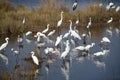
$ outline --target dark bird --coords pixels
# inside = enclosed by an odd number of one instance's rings
[[[75,0],[75,1],[72,7],[73,9],[73,11],[77,8],[78,2],[77,0]]]

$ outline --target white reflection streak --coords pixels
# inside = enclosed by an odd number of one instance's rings
[[[4,61],[5,59],[6,66],[8,63],[8,57],[4,56],[6,55],[0,54],[0,56]]]

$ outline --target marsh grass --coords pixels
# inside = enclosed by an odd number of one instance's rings
[[[63,11],[64,11],[64,15],[63,22],[62,26],[64,27],[69,25],[68,19],[72,19],[72,20],[74,24],[77,18],[80,20],[80,26],[85,27],[86,27],[87,24],[89,20],[89,17],[93,18],[92,19],[92,23],[95,24],[102,23],[106,23],[112,16],[114,19],[114,21],[119,21],[120,17],[120,12],[115,12],[115,10],[107,11],[106,12],[105,7],[100,7],[97,5],[92,5],[88,6],[83,10],[78,10],[74,12],[70,12],[68,8],[64,5],[63,5],[61,1],[60,6],[56,5],[59,3],[56,4],[55,0],[46,0],[42,1],[42,5],[39,6],[39,7],[31,9],[25,8],[25,7],[21,5],[15,8],[12,4],[6,1],[1,0],[0,7],[0,34],[11,34],[22,33],[27,31],[30,30],[34,32],[41,31],[47,27],[45,26],[49,23],[50,24],[50,28],[56,28],[57,22],[60,18],[60,12]],[[26,23],[24,24],[22,24],[22,21],[25,16],[26,20]]]

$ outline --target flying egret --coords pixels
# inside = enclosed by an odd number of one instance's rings
[[[46,29],[42,31],[42,33],[46,33],[49,29],[50,24],[47,24],[47,28]]]
[[[72,7],[73,9],[73,11],[77,8],[78,2],[79,1],[75,0],[75,2],[74,2]]]
[[[112,22],[113,20],[112,16],[110,19],[110,20],[107,21],[108,24]]]
[[[54,30],[50,32],[49,33],[47,36],[50,36],[54,34],[55,32],[55,30]]]
[[[60,43],[62,39],[62,35],[60,35],[59,37],[58,35],[56,42],[55,41],[55,46],[56,46]]]
[[[8,42],[9,38],[7,37],[6,36],[5,41],[7,41],[0,46],[0,51],[4,49],[5,49],[8,44]]]
[[[32,55],[31,56],[33,60],[33,62],[37,65],[39,65],[39,61],[37,57],[34,55],[36,53],[32,51],[31,52]]]
[[[111,42],[107,37],[103,37],[101,41],[101,43],[110,43]]]

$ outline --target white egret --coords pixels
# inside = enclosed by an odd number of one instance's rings
[[[88,28],[92,25],[91,18],[90,16],[89,21],[87,27]]]
[[[77,31],[72,30],[72,22],[73,21],[69,20],[70,24],[70,32],[72,37],[73,35],[73,37],[78,39],[81,40],[81,37],[78,35],[79,34],[75,32]]]
[[[54,30],[50,32],[49,33],[47,36],[52,36],[55,32],[55,30]]]
[[[22,23],[25,24],[26,20],[24,16]]]
[[[120,6],[117,6],[115,11],[117,12],[120,11]]]
[[[60,35],[59,37],[58,35],[56,42],[55,41],[55,46],[56,46],[60,43],[62,39],[62,35]]]
[[[68,38],[69,34],[70,36],[70,30],[69,32],[65,33],[63,37],[64,38]]]
[[[110,3],[106,6],[106,10],[110,10],[111,7],[115,5],[114,4],[113,2],[108,2]]]
[[[28,35],[32,34],[32,31],[29,31],[25,33],[25,36],[30,36]]]
[[[60,27],[62,24],[63,18],[63,14],[64,12],[62,10],[61,15],[61,19],[58,21],[57,26],[58,27]]]
[[[77,26],[79,23],[79,19],[77,19],[75,23]]]
[[[111,42],[107,37],[103,37],[101,41],[101,43],[110,43]]]
[[[73,9],[73,11],[77,8],[78,2],[79,1],[75,0],[75,2],[74,2],[72,7]]]
[[[110,19],[110,20],[107,21],[108,24],[112,22],[113,20],[112,16]]]
[[[51,53],[55,50],[52,48],[47,47],[45,50],[44,48],[45,54]]]
[[[0,46],[0,51],[4,49],[5,49],[8,44],[8,42],[9,38],[7,37],[6,36],[5,41],[7,41]]]
[[[42,33],[46,33],[49,29],[50,24],[47,24],[47,28],[46,29],[42,31]]]
[[[64,52],[62,52],[61,57],[61,58],[65,59],[65,58],[69,52],[70,51],[70,47],[69,44],[70,44],[68,40],[66,42],[66,47]]]
[[[31,52],[32,55],[31,56],[33,60],[33,62],[37,65],[39,65],[39,61],[37,57],[34,55],[36,53],[32,51]]]

